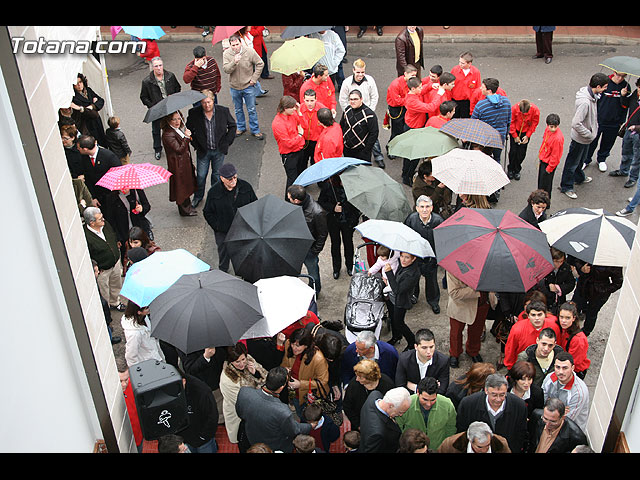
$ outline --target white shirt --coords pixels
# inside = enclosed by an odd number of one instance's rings
[[[426,372],[428,368],[432,363],[433,358],[429,359],[426,363],[422,363],[419,357],[417,351],[416,353],[416,359],[420,373],[420,378],[424,378],[426,374]]]
[[[103,232],[103,228],[99,231],[92,228],[91,226],[87,225],[87,229],[99,236],[102,240],[106,241],[106,238]]]

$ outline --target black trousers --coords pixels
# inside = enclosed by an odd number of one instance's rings
[[[539,160],[538,177],[537,188],[544,190],[549,194],[549,198],[551,198],[552,192],[553,179],[555,171],[555,168],[550,174],[546,170],[548,164]]]
[[[396,307],[391,301],[387,300],[386,303],[390,318],[392,337],[396,339],[405,338],[409,347],[412,348],[415,344],[415,336],[414,334],[405,322],[405,318],[407,310],[403,308]]]
[[[292,185],[297,178],[306,168],[306,160],[304,154],[304,150],[300,150],[298,151],[285,154],[281,154],[282,163],[286,174],[286,183],[284,199],[287,200],[287,188]]]
[[[513,136],[509,135],[510,141],[510,147],[508,155],[508,172],[512,173],[512,174],[521,172],[522,164],[526,156],[528,144],[528,142],[524,144],[516,142]],[[522,138],[523,134],[518,137]]]
[[[537,54],[538,57],[553,58],[552,48],[553,32],[536,32],[535,35]]]
[[[471,113],[470,110],[470,100],[455,100],[456,104],[455,113],[453,118],[470,118]]]
[[[350,225],[343,222],[339,222],[334,213],[327,215],[327,225],[331,246],[331,252],[333,271],[335,273],[340,272],[342,264],[341,258],[341,246],[344,248],[344,255],[345,265],[348,271],[353,267],[354,249],[353,238],[354,228]]]

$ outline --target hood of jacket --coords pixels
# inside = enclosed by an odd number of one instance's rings
[[[505,101],[507,101],[506,97],[502,95],[496,93],[496,94],[487,95],[485,98],[488,100],[493,107],[498,108],[502,106]]]

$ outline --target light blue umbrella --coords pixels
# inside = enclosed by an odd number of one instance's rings
[[[332,158],[326,158],[306,168],[297,178],[293,183],[298,185],[307,186],[325,180],[336,174],[341,172],[347,168],[354,165],[370,164],[371,163],[364,160],[348,157],[336,157]]]
[[[142,39],[156,40],[160,38],[166,34],[160,26],[121,26],[122,30],[126,33],[135,37]]]
[[[157,251],[143,260],[135,263],[128,269],[120,294],[135,303],[140,307],[149,306],[154,299],[165,291],[179,279],[183,274],[193,274],[208,271],[210,266],[183,248],[169,251]]]

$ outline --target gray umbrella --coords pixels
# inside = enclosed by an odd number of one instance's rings
[[[329,30],[334,27],[330,26],[287,26],[281,34],[281,38],[288,39],[305,36],[310,34],[315,33],[322,31]]]
[[[188,106],[189,107],[207,97],[202,93],[195,90],[187,90],[175,93],[168,96],[149,109],[146,114],[144,120],[145,123],[150,123],[155,120],[160,119],[179,110]]]
[[[172,345],[187,354],[204,348],[234,345],[250,327],[263,318],[256,286],[219,270],[211,270],[201,273],[184,275],[168,289],[151,302],[150,307],[151,335]]]

